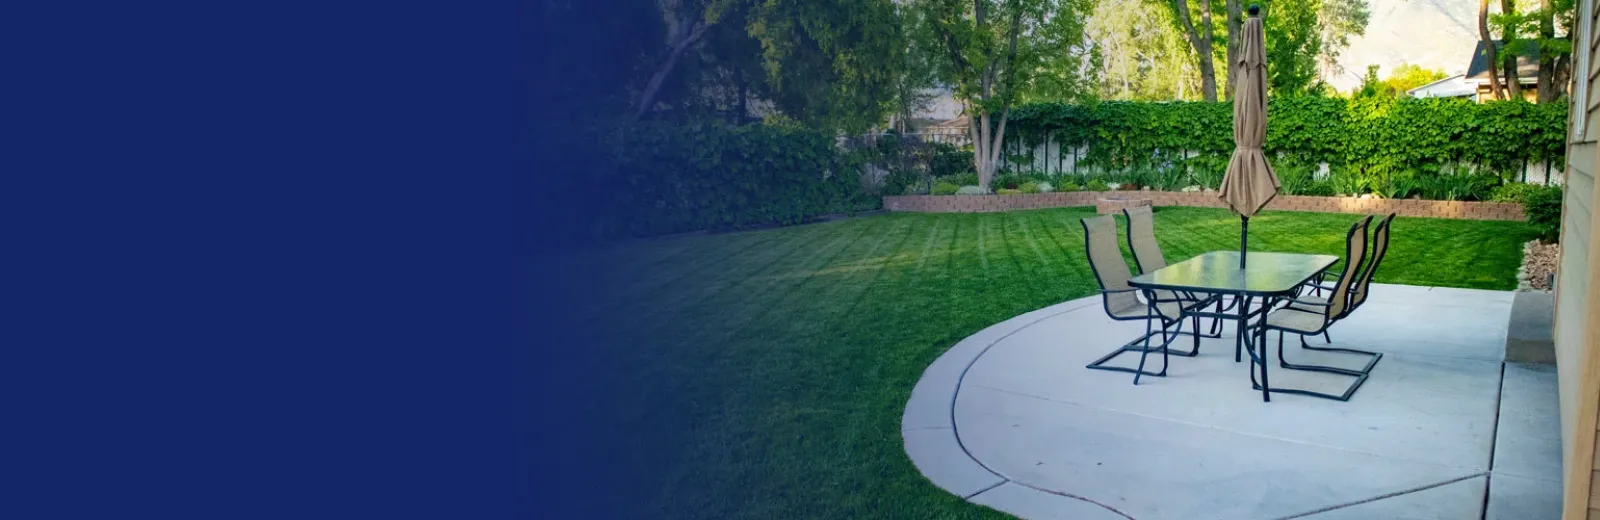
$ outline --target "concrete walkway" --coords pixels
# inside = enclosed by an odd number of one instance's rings
[[[1248,363],[1233,362],[1232,325],[1224,325],[1224,339],[1205,339],[1197,358],[1172,357],[1168,378],[1146,378],[1133,387],[1131,374],[1089,370],[1083,366],[1143,332],[1143,322],[1114,322],[1103,313],[1098,297],[1075,300],[1024,314],[990,327],[958,343],[927,369],[907,404],[902,429],[907,452],[920,471],[936,485],[968,500],[1025,518],[1102,519],[1554,519],[1560,516],[1560,447],[1554,367],[1502,363],[1512,292],[1374,285],[1371,302],[1331,331],[1337,345],[1386,352],[1367,383],[1348,403],[1276,393],[1268,404],[1250,387]],[[1272,386],[1334,390],[1349,382],[1346,377],[1278,369],[1274,360]],[[1349,360],[1303,350],[1291,336],[1287,354],[1293,361],[1338,364]],[[1125,355],[1117,360],[1132,366],[1138,355]]]

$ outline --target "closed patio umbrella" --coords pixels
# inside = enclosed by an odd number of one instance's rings
[[[1234,109],[1234,136],[1236,145],[1219,190],[1219,196],[1241,219],[1240,268],[1244,269],[1248,237],[1248,219],[1266,205],[1277,193],[1280,183],[1262,151],[1267,121],[1267,103],[1263,30],[1258,6],[1252,5],[1249,10],[1250,15],[1243,24],[1239,48],[1239,58],[1233,63]]]

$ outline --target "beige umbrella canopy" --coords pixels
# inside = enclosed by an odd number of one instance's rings
[[[1267,121],[1267,107],[1265,58],[1262,22],[1256,6],[1251,6],[1249,18],[1244,22],[1239,49],[1240,58],[1232,64],[1235,91],[1234,100],[1234,135],[1236,147],[1219,190],[1219,197],[1235,212],[1241,216],[1241,268],[1243,268],[1247,240],[1248,218],[1256,213],[1276,196],[1280,183],[1262,151]]]

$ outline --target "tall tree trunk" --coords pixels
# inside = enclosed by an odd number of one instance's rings
[[[636,102],[636,109],[634,120],[639,120],[653,107],[655,100],[665,80],[675,68],[683,53],[701,37],[709,26],[704,20],[698,20],[691,22],[680,19],[671,26],[676,30],[671,31],[669,48],[666,55],[657,68]]]
[[[1554,101],[1559,97],[1560,89],[1555,82],[1555,59],[1541,48],[1537,84],[1537,102],[1542,103],[1548,103]],[[1551,0],[1540,0],[1540,40],[1554,39],[1554,13]]]
[[[1497,63],[1497,50],[1488,27],[1488,14],[1489,0],[1480,0],[1478,19],[1478,26],[1480,38],[1489,53],[1486,57],[1487,69],[1490,82],[1490,99],[1502,99],[1502,86],[1500,81]]]
[[[1176,16],[1184,30],[1184,35],[1195,52],[1197,63],[1201,77],[1201,88],[1203,99],[1212,102],[1217,101],[1217,84],[1213,57],[1212,22],[1209,0],[1200,0],[1201,23],[1198,28],[1193,24],[1188,5],[1188,0],[1173,0]]]
[[[1553,100],[1558,99],[1563,95],[1567,93],[1570,86],[1571,78],[1571,55],[1567,54],[1557,58],[1553,67]]]
[[[1224,90],[1224,97],[1232,100],[1234,87],[1233,86],[1235,63],[1238,56],[1243,20],[1243,9],[1240,0],[1225,0],[1226,16],[1226,30],[1227,40],[1225,73],[1227,80]]]
[[[1521,86],[1518,71],[1518,58],[1516,53],[1508,52],[1501,65],[1504,70],[1508,99],[1515,100],[1522,100]],[[1502,36],[1505,48],[1510,49],[1516,38],[1515,32],[1507,27]],[[1516,13],[1514,0],[1501,0],[1502,13]]]

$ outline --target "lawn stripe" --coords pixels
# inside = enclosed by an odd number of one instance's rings
[[[930,227],[928,236],[918,256],[917,271],[921,272],[924,268],[927,262],[928,254],[932,247],[935,239],[944,221],[945,220],[936,216],[932,218],[934,225]]]
[[[990,270],[985,243],[985,225],[988,220],[981,215],[978,219],[977,238],[976,236],[978,254],[982,263],[983,271],[986,278],[990,275]]]
[[[741,345],[734,338],[768,314],[782,307],[782,303],[859,242],[861,238],[880,227],[883,219],[868,219],[869,222],[851,221],[846,228],[855,231],[847,236],[840,235],[833,241],[804,258],[801,269],[807,275],[788,279],[760,278],[776,285],[772,290],[739,292],[748,298],[736,305],[726,305],[732,312],[710,314],[686,313],[677,320],[701,334],[666,335],[681,339],[664,350],[697,352],[688,378],[706,375],[738,378],[738,371],[716,370],[726,366],[730,353]],[[679,488],[694,488],[702,483],[695,478],[705,470],[692,464],[673,465],[683,470],[662,476],[660,497],[673,504],[686,495],[705,500],[701,495],[681,493]],[[708,407],[701,405],[687,411],[690,417],[674,417],[680,420],[693,420],[700,423],[721,423],[718,419],[727,413],[726,407]],[[701,449],[662,455],[704,456],[721,452]],[[711,505],[697,501],[683,506],[686,510],[703,512]],[[702,384],[718,388],[738,388],[706,379]],[[712,390],[711,396],[725,396],[741,393]],[[747,277],[740,282],[756,281],[756,277]],[[676,366],[684,366],[683,360],[677,360]]]
[[[634,290],[621,291],[617,296],[619,302],[651,298],[652,296],[702,273],[712,271],[713,267],[721,266],[725,263],[739,258],[746,253],[759,247],[776,242],[781,239],[781,235],[774,234],[761,240],[738,241],[729,239],[727,248],[720,247],[713,253],[716,257],[710,260],[674,262],[681,265],[677,271],[660,282],[644,289],[634,289],[653,277],[638,278],[640,282],[629,287]],[[701,259],[709,255],[696,255]],[[722,255],[724,249],[732,249]]]
[[[1038,212],[1024,212],[1016,215],[1023,232],[1024,238],[1040,262],[1042,264],[1047,266],[1051,264],[1039,246],[1036,240],[1033,231],[1027,222]]]
[[[773,238],[739,249],[743,255],[726,257],[711,261],[698,262],[688,258],[683,262],[693,267],[694,272],[712,272],[712,278],[697,280],[690,284],[689,275],[678,276],[674,281],[682,281],[690,286],[664,293],[665,287],[637,297],[619,298],[617,311],[632,316],[659,316],[658,309],[684,309],[697,307],[712,298],[721,291],[730,288],[728,280],[741,281],[747,279],[751,272],[760,272],[786,258],[790,252],[797,251],[819,239],[830,238],[835,242],[845,239],[825,227],[814,227],[797,233],[775,234]],[[774,242],[780,242],[779,248],[763,250],[751,256],[750,250]],[[716,271],[708,271],[711,266],[719,266],[732,258],[738,261]],[[765,259],[762,264],[755,261]],[[619,308],[626,305],[626,310]]]
[[[796,325],[827,321],[814,313],[837,313],[841,305],[821,305],[866,289],[864,284],[848,283],[830,284],[819,293],[808,289],[827,272],[862,258],[869,258],[896,233],[885,228],[892,219],[876,218],[871,228],[876,238],[866,252],[846,255],[858,240],[807,272],[806,276],[793,284],[773,304],[758,306],[756,312],[742,323],[729,329],[722,340],[707,343],[727,346],[711,359],[712,367],[727,366],[747,353],[745,346],[760,348],[748,349],[770,359],[761,366],[795,367],[782,359],[805,353],[803,337],[784,337],[784,342],[778,343],[763,340],[775,335],[782,336]],[[732,378],[725,386],[742,391],[718,393],[722,405],[715,408],[717,417],[725,416],[729,410],[743,410],[749,406],[746,400],[769,395],[761,390],[775,383],[754,370],[731,370],[723,373]],[[737,464],[739,448],[738,444],[725,444],[717,440],[706,440],[714,443],[706,448],[710,453],[727,459],[727,464],[713,465],[721,470],[737,470],[743,466]],[[777,309],[789,307],[793,298],[804,298],[794,312],[780,316],[781,322],[768,325],[766,318]],[[698,486],[706,474],[689,472],[677,475],[676,481]],[[719,430],[726,434],[750,426],[737,421],[730,423],[718,420]],[[734,436],[740,442],[746,443],[762,438],[758,431]],[[740,494],[750,490],[750,479],[735,477],[731,481],[747,483],[734,491]],[[910,221],[902,220],[896,225],[903,230],[898,234],[909,235]],[[858,270],[843,276],[852,279],[860,275]]]

